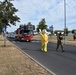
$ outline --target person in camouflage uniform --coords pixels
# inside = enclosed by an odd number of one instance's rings
[[[60,45],[63,53],[64,52],[63,48],[63,44],[62,43],[63,37],[61,33],[61,31],[57,36],[57,45],[56,50],[57,52]]]

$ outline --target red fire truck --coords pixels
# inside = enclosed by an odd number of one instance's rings
[[[35,26],[33,25],[25,25],[21,26],[15,31],[16,33],[15,39],[19,41],[25,40],[26,41],[31,41],[33,38],[33,31],[35,30]]]

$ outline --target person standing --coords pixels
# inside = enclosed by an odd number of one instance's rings
[[[63,53],[64,52],[63,48],[63,44],[62,43],[63,37],[61,33],[61,31],[57,36],[57,45],[56,50],[57,52],[60,45]]]
[[[45,52],[47,52],[47,48],[48,40],[48,35],[46,30],[44,29],[43,28],[42,32],[40,28],[39,31],[42,41],[41,42],[41,50]]]
[[[76,32],[75,34],[75,41],[76,39]]]
[[[75,41],[75,35],[74,33],[73,38]]]
[[[76,40],[76,32],[73,36],[73,39]]]

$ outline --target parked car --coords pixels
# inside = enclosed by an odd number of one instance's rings
[[[8,33],[7,36],[9,38],[15,38],[16,35],[15,32],[10,32],[12,33]]]
[[[10,38],[11,36],[9,32],[7,35],[7,38]]]
[[[39,33],[35,31],[34,30],[34,35],[38,35]]]

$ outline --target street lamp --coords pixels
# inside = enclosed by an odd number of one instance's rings
[[[64,44],[66,41],[66,0],[64,0],[64,31],[65,35],[64,40]]]

